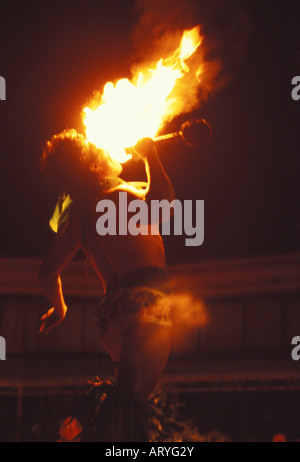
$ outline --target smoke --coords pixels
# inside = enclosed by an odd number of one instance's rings
[[[239,63],[247,51],[247,47],[253,27],[253,14],[250,7],[246,3],[239,0],[227,0],[223,2],[217,0],[135,0],[134,4],[137,21],[132,33],[132,39],[137,53],[141,57],[146,54],[156,52],[157,48],[166,40],[166,46],[170,45],[168,37],[199,24],[206,38],[207,53],[212,57],[221,57]]]
[[[174,293],[171,298],[172,319],[173,325],[173,351],[180,354],[194,351],[197,347],[199,336],[199,329],[205,329],[211,320],[206,306],[203,300],[195,297],[190,293],[184,292],[182,293]]]
[[[135,0],[135,9],[138,20],[132,32],[132,39],[136,52],[137,59],[144,60],[145,55],[154,59],[161,58],[161,51],[168,56],[174,48],[174,42],[179,42],[183,30],[192,28],[196,25],[195,20],[195,13],[193,3],[189,0]]]
[[[210,318],[205,304],[203,300],[195,297],[191,294],[187,292],[182,293],[174,293],[171,298],[172,312],[173,320],[177,323],[188,328],[196,329],[203,328],[210,322]]]
[[[215,0],[135,0],[135,11],[137,22],[132,32],[132,39],[135,52],[133,62],[150,63],[170,54],[179,44],[183,31],[200,25],[201,33],[204,37],[202,45],[194,58],[201,62],[201,73],[198,84],[184,85],[185,90],[190,86],[191,92],[187,95],[182,95],[183,106],[187,112],[197,109],[211,96],[222,90],[234,76],[246,52],[252,26],[251,15],[239,0],[227,0],[223,2]],[[139,68],[136,64],[132,69],[133,73]]]

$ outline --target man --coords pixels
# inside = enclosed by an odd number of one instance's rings
[[[44,292],[52,308],[42,317],[40,333],[48,333],[65,319],[67,308],[63,294],[60,273],[79,250],[83,250],[98,275],[105,294],[96,314],[98,318],[102,347],[118,365],[117,381],[115,386],[102,405],[100,411],[84,434],[84,438],[89,441],[147,441],[146,421],[144,405],[164,370],[170,353],[172,340],[172,326],[170,310],[170,285],[166,269],[165,254],[162,238],[159,234],[152,235],[149,227],[149,233],[117,235],[109,234],[100,237],[96,229],[98,215],[96,211],[98,202],[109,199],[114,203],[119,218],[120,192],[127,192],[127,202],[138,199],[148,201],[165,199],[171,202],[174,198],[174,189],[159,160],[154,142],[150,139],[141,140],[134,149],[144,160],[148,177],[147,189],[142,190],[118,178],[122,170],[121,165],[112,160],[107,153],[98,150],[73,129],[54,137],[47,144],[43,152],[42,167],[57,192],[69,201],[57,223],[57,234],[40,270],[40,278]]]

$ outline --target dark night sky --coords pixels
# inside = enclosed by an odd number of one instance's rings
[[[164,27],[174,27],[175,17],[180,21],[180,26],[202,24],[207,39],[224,63],[224,74],[230,77],[226,87],[212,96],[194,115],[208,118],[214,129],[213,141],[207,152],[200,153],[182,146],[165,146],[162,150],[162,159],[180,199],[205,199],[205,244],[198,248],[186,248],[182,238],[166,238],[168,261],[205,260],[250,257],[293,252],[299,252],[300,223],[299,212],[299,190],[300,102],[291,100],[292,78],[300,73],[300,4],[298,0],[227,0],[223,2],[213,0],[167,1],[172,7],[168,16],[157,9],[152,17]],[[14,1],[1,5],[0,56],[0,73],[7,81],[7,101],[0,101],[1,215],[0,255],[42,257],[51,242],[51,234],[46,224],[56,201],[39,171],[38,162],[43,144],[51,135],[69,127],[81,129],[80,111],[95,89],[101,90],[106,81],[130,76],[130,67],[136,57],[149,50],[149,33],[136,45],[132,37],[141,36],[141,28],[137,28],[140,17],[133,1],[104,0],[100,1]],[[126,165],[127,175],[136,175],[136,165]],[[157,1],[143,0],[145,5],[160,5]],[[172,127],[177,129],[184,117],[173,122]],[[183,15],[176,14],[176,8],[182,8]]]

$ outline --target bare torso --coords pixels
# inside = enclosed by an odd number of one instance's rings
[[[85,209],[80,213],[81,219],[81,224],[82,248],[96,271],[103,284],[105,289],[113,274],[123,278],[130,273],[144,267],[153,267],[166,268],[165,254],[163,242],[161,235],[151,235],[150,228],[148,235],[141,235],[133,236],[128,233],[124,236],[118,235],[118,225],[117,228],[117,235],[111,235],[101,236],[97,233],[96,224],[100,214],[96,212],[96,207],[99,201],[105,199],[109,199],[115,203],[116,206],[117,218],[119,213],[119,191],[105,194],[100,190],[93,196],[80,205]],[[128,201],[137,199],[133,195],[128,194]]]

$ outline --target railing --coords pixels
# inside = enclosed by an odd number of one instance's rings
[[[169,270],[174,279],[183,289],[192,288],[204,296],[223,296],[243,294],[249,294],[300,291],[300,254],[285,255],[224,261],[211,261],[170,267]],[[41,295],[41,290],[38,277],[39,260],[34,259],[2,259],[0,261],[0,294],[29,295]],[[68,296],[97,297],[101,295],[101,289],[98,278],[90,266],[80,261],[73,261],[63,272],[64,291]]]

